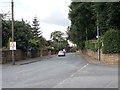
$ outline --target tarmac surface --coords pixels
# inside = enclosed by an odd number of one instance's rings
[[[90,59],[84,60],[84,58],[77,53],[66,53],[68,54],[64,57],[59,57],[56,55],[46,56],[41,58],[37,58],[16,62],[16,65],[8,64],[6,64],[2,65],[2,87],[5,88],[118,88],[118,67],[116,66],[111,66],[103,64],[102,64],[99,62],[94,62],[94,61]]]

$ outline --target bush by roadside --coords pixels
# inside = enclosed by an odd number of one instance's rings
[[[120,53],[120,31],[118,30],[111,29],[105,33],[103,40],[103,46],[102,50],[104,54],[116,53]]]

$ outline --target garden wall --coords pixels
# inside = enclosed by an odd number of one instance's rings
[[[120,54],[103,54],[101,50],[100,57],[100,61],[108,64],[120,64]],[[87,51],[83,53],[86,54],[91,57],[95,59],[96,60],[98,60],[98,52],[95,52],[91,50],[87,50]]]
[[[48,55],[48,51],[47,50],[39,51],[41,50],[27,51],[28,52],[21,50],[16,50],[15,52],[14,50],[15,56],[14,57],[16,61],[23,60],[30,58],[40,57],[43,56],[47,56]],[[7,62],[12,62],[12,51],[8,50],[3,50],[1,51],[2,55],[0,59],[0,64],[9,63]],[[56,54],[56,52],[55,53],[54,51],[49,54],[53,55],[51,54]]]

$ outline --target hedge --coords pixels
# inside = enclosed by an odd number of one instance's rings
[[[86,49],[91,49],[89,50],[97,51],[98,49],[98,43],[91,43],[90,41],[86,41],[85,44]]]
[[[110,30],[106,32],[103,38],[103,46],[102,50],[104,54],[109,54],[116,53],[120,53],[120,31],[118,30],[110,29]]]

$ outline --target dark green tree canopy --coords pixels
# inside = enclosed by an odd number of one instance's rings
[[[68,15],[71,22],[71,26],[69,26],[69,28],[67,32],[68,36],[68,39],[79,46],[84,46],[84,42],[87,40],[95,39],[97,35],[97,25],[99,28],[100,32],[100,36],[102,36],[111,28],[119,30],[120,28],[120,21],[119,23],[120,17],[120,2],[115,2],[117,3],[113,2],[72,2],[70,6],[68,7],[70,8],[69,13]]]
[[[51,38],[53,41],[52,46],[58,51],[63,49],[68,46],[68,42],[64,36],[64,33],[60,31],[55,31],[51,33]]]
[[[17,47],[17,49],[28,50],[30,47],[32,50],[44,48],[46,41],[41,35],[38,30],[38,24],[34,23],[36,26],[35,25],[34,30],[35,30],[37,31],[33,32],[33,27],[26,21],[22,20],[24,19],[21,20],[17,21],[19,20],[14,21],[14,41],[16,41]],[[12,34],[11,25],[11,20],[5,20],[5,18],[2,18],[2,47],[7,47],[5,48],[9,49],[9,43],[11,39]]]
[[[59,41],[63,41],[65,39],[63,37],[64,33],[60,31],[54,31],[53,33],[52,31],[50,38],[54,41],[58,42]]]
[[[33,20],[33,25],[32,23],[33,28],[32,33],[33,33],[35,38],[41,37],[42,35],[40,34],[42,34],[39,22],[36,16],[35,16]]]

